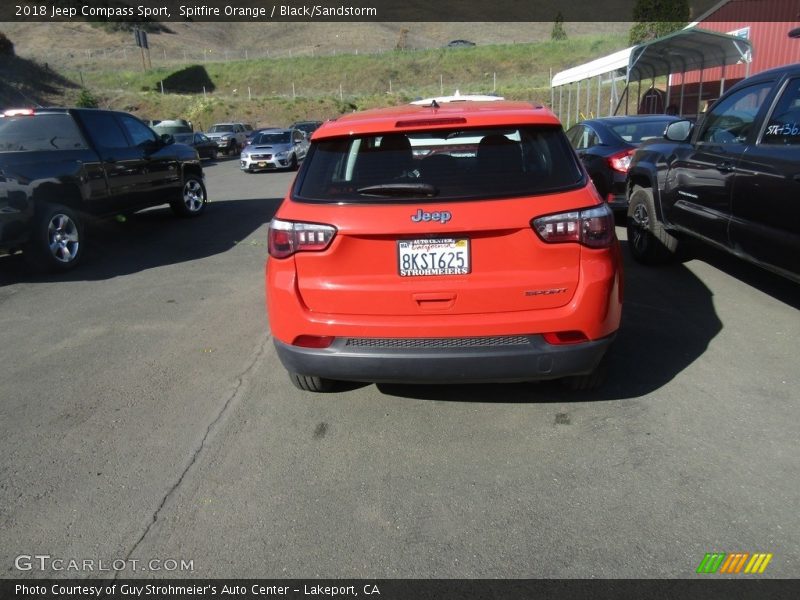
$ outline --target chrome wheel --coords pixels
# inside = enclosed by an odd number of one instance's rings
[[[183,201],[186,208],[189,213],[196,213],[202,209],[205,201],[205,193],[203,187],[200,182],[193,178],[186,181],[183,188]]]
[[[80,247],[79,232],[77,224],[67,215],[62,213],[55,213],[49,221],[47,232],[49,249],[52,257],[61,263],[67,264],[71,262],[77,257]]]
[[[640,252],[645,252],[646,248],[650,224],[650,219],[647,208],[643,203],[638,203],[634,209],[631,218],[633,222],[633,226],[631,229],[632,236],[631,243],[636,250]]]

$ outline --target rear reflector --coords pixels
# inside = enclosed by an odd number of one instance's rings
[[[331,336],[324,336],[302,335],[295,338],[292,345],[301,347],[319,349],[328,348],[334,341],[335,337]]]
[[[581,331],[574,331],[566,331],[547,333],[543,334],[543,337],[546,342],[552,345],[563,345],[583,343],[589,341],[588,337]]]
[[[276,218],[270,222],[268,237],[268,248],[270,256],[277,258],[286,258],[298,252],[309,251],[323,251],[329,246],[336,234],[336,230],[333,226],[321,224],[284,221]]]
[[[608,247],[614,239],[614,222],[613,211],[605,204],[596,207],[579,211],[564,212],[537,218],[532,221],[532,226],[542,240],[548,243],[560,243],[575,242],[591,248],[599,248]]]

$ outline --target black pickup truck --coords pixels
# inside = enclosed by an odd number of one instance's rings
[[[635,260],[645,264],[664,262],[675,253],[681,236],[692,236],[800,283],[800,63],[763,72],[741,81],[724,94],[695,126],[690,121],[677,121],[667,127],[664,139],[644,143],[633,156],[627,178],[629,204],[627,222],[629,247]]]
[[[190,217],[203,213],[207,200],[203,173],[196,151],[188,146],[174,143],[170,135],[159,136],[140,120],[127,113],[106,110],[49,108],[0,111],[0,251],[21,250],[34,266],[48,270],[62,271],[74,267],[80,260],[84,246],[84,222],[87,217],[105,217],[132,212],[155,205],[168,204],[179,216]]]

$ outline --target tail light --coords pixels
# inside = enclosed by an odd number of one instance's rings
[[[602,248],[610,246],[614,239],[614,218],[613,213],[606,203],[593,208],[577,211],[564,212],[537,218],[532,221],[532,226],[543,241],[549,243],[556,243],[575,242],[590,248]]]
[[[268,237],[268,248],[270,256],[277,258],[286,258],[298,252],[311,251],[323,251],[330,245],[336,233],[336,229],[329,225],[285,221],[275,218],[270,222]]]
[[[0,116],[10,117],[19,116],[32,116],[35,114],[33,109],[26,108],[24,109],[9,109],[4,111]]]
[[[627,173],[630,166],[631,160],[636,149],[629,149],[617,153],[607,157],[607,161],[611,169],[621,173]]]

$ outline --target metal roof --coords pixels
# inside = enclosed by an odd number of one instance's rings
[[[552,87],[560,86],[623,69],[627,82],[715,67],[749,61],[752,48],[751,42],[743,38],[695,28],[684,29],[658,39],[635,46],[558,73],[552,79]]]
[[[634,47],[631,53],[628,68],[628,81],[635,81],[677,73],[681,73],[749,61],[752,45],[747,39],[697,28],[682,30],[658,39]]]

